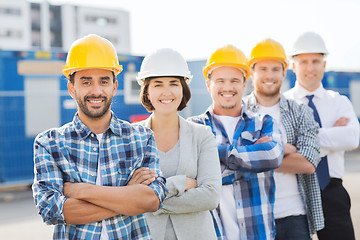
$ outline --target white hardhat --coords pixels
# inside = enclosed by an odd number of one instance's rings
[[[184,77],[187,83],[189,84],[192,78],[191,72],[189,71],[187,63],[180,53],[172,49],[167,48],[163,48],[155,51],[147,55],[144,59],[137,77],[137,82],[141,85],[143,84],[145,79],[151,77],[163,77],[167,76],[180,77]]]
[[[325,46],[325,44],[322,38],[319,34],[312,32],[306,32],[304,33],[298,37],[293,46],[293,48],[291,52],[292,57],[300,54],[309,53],[320,53],[325,55],[329,53],[328,52]]]

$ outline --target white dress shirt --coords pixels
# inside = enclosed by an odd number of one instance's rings
[[[323,88],[322,84],[315,90],[311,92],[303,88],[296,82],[295,87],[284,93],[287,98],[293,99],[299,103],[308,104],[307,95],[314,95],[313,102],[316,107],[319,114],[322,126],[319,131],[319,137],[321,149],[321,156],[327,155],[329,168],[330,177],[337,178],[342,178],[344,174],[344,152],[350,150],[357,148],[359,144],[359,139],[360,133],[359,122],[352,105],[349,99],[345,96],[341,95],[337,92],[331,90],[327,90]],[[345,117],[350,119],[349,123],[345,126],[339,126],[335,127],[332,125],[341,117]]]

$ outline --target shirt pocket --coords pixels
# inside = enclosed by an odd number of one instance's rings
[[[118,170],[119,178],[118,176],[119,182],[119,186],[125,186],[131,178],[136,169],[137,169],[140,167],[141,167],[142,158],[138,157],[137,158],[133,157],[132,159],[128,159],[121,161],[119,161],[118,166]]]

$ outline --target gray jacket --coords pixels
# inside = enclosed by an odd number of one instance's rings
[[[221,183],[221,178],[220,165],[217,147],[214,136],[209,127],[194,123],[188,121],[179,116],[180,130],[179,136],[180,150],[180,159],[176,175],[166,179],[166,185],[169,192],[160,209],[153,213],[147,213],[146,217],[150,230],[152,236],[154,240],[163,240],[165,235],[166,225],[170,217],[178,240],[187,239],[206,240],[217,239],[211,214],[209,210],[215,209],[220,201]],[[185,191],[186,177],[195,178],[199,187]],[[138,124],[151,128],[151,116]]]

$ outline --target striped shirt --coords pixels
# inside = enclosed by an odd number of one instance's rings
[[[76,113],[73,121],[59,128],[51,129],[40,134],[36,137],[34,145],[34,164],[35,175],[33,187],[33,194],[37,208],[45,223],[55,225],[53,239],[99,239],[102,227],[101,221],[82,225],[74,225],[66,224],[62,210],[64,202],[67,198],[63,193],[63,182],[83,182],[92,184],[96,183],[98,161],[100,161],[103,186],[125,186],[136,169],[142,167],[148,167],[162,176],[160,169],[156,146],[151,130],[138,125],[133,126],[126,122],[118,119],[113,112],[110,125],[104,133],[103,140],[100,145],[95,134],[81,122]],[[151,239],[149,231],[144,215],[128,216],[120,214],[105,220],[109,239]],[[162,203],[167,192],[163,177],[159,177],[150,185]]]
[[[293,100],[287,99],[281,94],[280,101],[280,108],[281,122],[285,129],[288,143],[297,147],[299,153],[311,162],[316,167],[320,160],[320,148],[319,141],[317,136],[319,127],[314,119],[312,111],[309,107],[303,104],[299,105]],[[298,187],[301,196],[306,208],[305,208],[307,216],[310,233],[315,234],[316,232],[324,227],[324,221],[320,190],[317,178],[315,173],[311,174],[296,174]],[[258,105],[255,97],[252,92],[250,95],[244,98],[247,110],[255,114],[258,112]]]
[[[252,115],[243,111],[236,127],[233,139],[231,144],[221,122],[215,119],[212,107],[210,107],[204,114],[191,118],[192,121],[202,124],[210,126],[216,138],[221,164],[223,185],[233,184],[236,212],[240,233],[240,239],[274,239],[275,235],[275,225],[273,213],[275,186],[273,175],[273,169],[278,168],[281,164],[283,156],[283,147],[280,138],[281,136],[279,131],[274,129],[271,116],[267,115]],[[217,207],[217,211],[213,212],[215,227],[217,231],[219,239],[226,239],[219,216],[221,209]],[[265,136],[273,137],[271,142],[255,144],[257,140]]]

